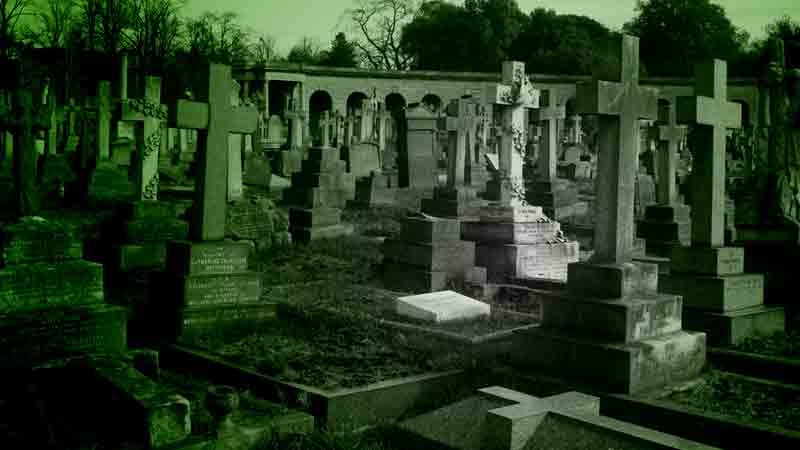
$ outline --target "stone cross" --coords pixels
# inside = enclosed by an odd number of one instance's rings
[[[58,122],[56,110],[56,97],[54,89],[50,89],[48,84],[47,94],[45,98],[47,105],[48,120],[48,127],[46,131],[45,142],[45,154],[54,155],[57,153],[57,147],[58,141],[57,137],[58,127]]]
[[[341,111],[337,110],[335,115],[336,125],[336,131],[335,136],[336,146],[340,147],[344,145],[345,133],[345,116],[342,115]]]
[[[676,125],[676,116],[675,107],[669,108],[668,123],[658,124],[655,127],[657,143],[656,170],[657,181],[656,185],[657,189],[657,200],[659,204],[668,205],[673,204],[677,197],[676,173],[677,167],[677,156],[678,146],[682,140],[685,134],[685,127]]]
[[[234,201],[242,198],[243,194],[242,152],[242,135],[232,133],[228,135],[228,153],[227,200]],[[242,105],[239,94],[241,87],[237,81],[231,79],[229,98],[230,107],[237,107]]]
[[[162,129],[167,116],[166,106],[160,104],[161,86],[161,78],[149,76],[145,79],[145,88],[144,97],[139,99],[125,99],[122,104],[121,122],[136,122],[135,140],[137,150],[135,176],[136,194],[139,200],[157,200],[159,178],[158,173],[158,165],[159,151],[163,134]]]
[[[110,146],[111,142],[110,137],[112,111],[111,82],[106,80],[98,81],[96,97],[93,99],[89,99],[88,107],[95,111],[96,115],[95,143],[96,147],[96,153],[98,160],[106,160],[110,158]]]
[[[196,181],[196,198],[191,217],[190,228],[190,235],[193,239],[206,241],[223,239],[225,234],[226,210],[226,183],[228,167],[227,137],[229,133],[252,133],[258,126],[258,110],[251,106],[234,107],[230,105],[231,68],[227,65],[210,64],[206,70],[208,74],[196,94],[198,101],[178,100],[169,110],[170,122],[177,128],[197,129],[200,144],[198,150],[198,175]]]
[[[724,245],[725,188],[726,179],[725,168],[726,146],[726,133],[728,128],[738,128],[741,123],[741,105],[727,101],[727,66],[725,61],[715,60],[708,63],[701,64],[696,68],[695,83],[696,97],[678,97],[677,102],[677,123],[694,125],[692,144],[696,145],[692,175],[692,245],[702,246],[719,247]]]
[[[296,110],[286,110],[284,114],[285,118],[290,121],[290,128],[289,137],[291,148],[300,148],[303,144],[303,128],[302,124],[305,118],[305,111],[294,109]]]
[[[638,162],[637,150],[640,118],[655,119],[657,115],[657,99],[655,90],[639,86],[639,40],[635,36],[623,35],[620,50],[620,69],[619,82],[596,80],[579,84],[577,88],[576,103],[578,114],[597,114],[599,121],[599,151],[596,187],[597,197],[597,210],[595,232],[595,262],[618,264],[630,262],[633,248],[634,222],[634,199],[635,181]]]
[[[345,118],[345,129],[346,131],[344,145],[348,146],[348,147],[352,145],[353,141],[353,132],[355,120],[355,110],[350,110]]]
[[[539,107],[539,91],[532,87],[525,73],[525,64],[517,61],[508,61],[503,63],[502,70],[502,83],[488,88],[487,95],[488,103],[502,106],[502,135],[499,156],[499,168],[500,176],[505,179],[502,184],[501,193],[501,202],[521,204],[524,187],[522,170],[523,162],[522,154],[526,148],[525,129],[526,109]]]
[[[556,179],[557,154],[557,131],[558,121],[566,118],[566,111],[564,105],[557,105],[554,93],[549,91],[542,92],[542,106],[538,109],[532,111],[532,120],[542,123],[542,131],[539,142],[539,153],[538,162],[540,175],[544,181],[552,181]]]
[[[321,132],[321,147],[330,147],[331,143],[331,125],[335,123],[335,118],[331,116],[329,111],[322,111],[319,121],[319,125]]]
[[[469,112],[472,105],[466,97],[462,97],[449,104],[447,109],[446,126],[448,133],[448,148],[447,183],[448,187],[455,188],[464,186],[468,184],[467,145],[467,136],[475,121],[475,116]]]

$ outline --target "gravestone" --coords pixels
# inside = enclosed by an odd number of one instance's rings
[[[169,108],[169,119],[172,126],[197,130],[199,167],[195,190],[196,197],[190,213],[189,241],[171,241],[167,248],[165,282],[161,285],[170,295],[165,297],[175,301],[164,314],[164,303],[155,302],[150,306],[153,319],[162,318],[165,334],[188,342],[209,331],[221,332],[227,328],[256,323],[271,318],[275,312],[272,306],[260,302],[260,274],[248,270],[248,260],[251,250],[251,244],[224,240],[226,229],[227,205],[228,137],[230,133],[252,133],[257,129],[258,113],[253,106],[232,106],[230,101],[231,71],[229,66],[211,64],[205,69],[207,74],[200,82],[196,94],[197,101],[179,100]]]
[[[419,214],[402,219],[400,236],[386,239],[382,245],[382,253],[383,257],[382,270],[384,284],[387,288],[404,292],[424,293],[449,289],[453,283],[459,283],[464,280],[465,273],[474,266],[475,256],[475,244],[461,240],[461,222],[456,219],[437,218]]]
[[[395,310],[398,315],[427,322],[440,323],[454,321],[462,321],[489,317],[491,310],[490,305],[449,290],[416,295],[399,297],[395,302]]]
[[[138,200],[157,200],[159,179],[158,170],[159,151],[166,119],[166,107],[160,104],[161,88],[161,79],[157,77],[146,77],[144,97],[137,99],[126,99],[121,105],[121,122],[136,122],[135,134],[136,150],[135,156],[134,179]]]
[[[688,327],[706,332],[711,345],[729,345],[738,343],[749,337],[767,335],[784,330],[784,312],[782,307],[766,307],[763,303],[764,275],[744,273],[744,248],[725,247],[725,152],[727,128],[739,128],[741,121],[741,105],[727,100],[727,66],[724,61],[715,60],[696,67],[695,84],[696,97],[679,97],[677,103],[677,119],[679,123],[692,124],[695,137],[691,144],[697,146],[691,179],[693,209],[690,247],[673,247],[670,275],[663,279],[660,288],[665,292],[682,295],[684,304],[684,320]]]
[[[341,223],[342,210],[348,201],[354,198],[355,183],[353,174],[345,172],[346,162],[339,158],[340,154],[339,150],[333,147],[314,147],[309,150],[307,159],[303,161],[301,171],[293,174],[291,188],[283,190],[283,201],[290,206],[290,231],[293,241],[304,243],[321,238],[332,238],[352,234],[353,225]]]
[[[614,392],[635,393],[696,377],[705,364],[705,334],[681,331],[681,296],[657,293],[658,271],[654,264],[633,263],[634,243],[633,195],[637,161],[638,119],[656,116],[656,96],[653,90],[639,86],[638,38],[623,34],[619,55],[620,66],[619,81],[595,81],[580,83],[577,88],[577,112],[599,115],[599,149],[596,220],[593,257],[588,261],[568,264],[566,291],[544,296],[541,301],[542,324],[539,328],[518,332],[515,338],[512,360],[517,366],[532,367],[568,378],[579,378]]]
[[[243,134],[232,133],[228,135],[228,173],[227,178],[228,182],[227,193],[227,198],[228,202],[233,202],[241,199],[243,195],[242,176]],[[230,99],[231,106],[236,107],[240,106],[242,103],[239,96],[240,86],[237,81],[232,80],[231,86]]]
[[[644,216],[647,208],[656,204],[656,189],[655,182],[652,176],[641,172],[636,175],[634,203],[634,214],[637,220],[642,219]]]
[[[83,260],[81,241],[74,231],[60,224],[37,217],[28,216],[11,225],[5,226],[0,232],[0,257],[0,367],[35,365],[51,359],[86,353],[118,353],[126,350],[126,311],[122,308],[109,305],[104,302],[102,265]]]
[[[400,147],[399,164],[399,186],[423,190],[432,190],[437,184],[436,179],[437,165],[434,151],[438,117],[420,104],[411,106],[406,110],[407,134],[405,148]]]
[[[677,197],[676,170],[678,144],[682,141],[685,131],[685,127],[676,125],[675,108],[670,108],[667,116],[668,122],[656,125],[654,130],[657,140],[657,171],[656,190],[657,204],[645,208],[644,219],[638,222],[637,231],[637,236],[646,240],[646,253],[650,256],[668,258],[672,247],[680,245],[689,245],[691,236],[691,227],[690,208],[686,205],[679,202]]]

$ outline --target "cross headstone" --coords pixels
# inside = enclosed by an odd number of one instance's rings
[[[635,37],[623,34],[620,52],[620,73],[618,82],[597,80],[579,84],[577,90],[577,112],[584,114],[595,114],[599,116],[599,150],[596,189],[597,212],[594,241],[595,249],[594,261],[615,264],[629,262],[632,256],[634,228],[634,194],[638,157],[637,153],[639,124],[639,118],[655,119],[657,114],[656,94],[653,89],[639,87],[639,40]]]
[[[449,104],[447,109],[446,126],[448,133],[448,147],[447,183],[448,187],[461,187],[468,184],[469,167],[467,163],[467,136],[475,121],[475,116],[469,112],[472,105],[466,97],[462,97]]]
[[[542,104],[539,109],[532,110],[533,120],[542,123],[542,133],[539,142],[539,155],[538,162],[540,175],[544,181],[551,181],[556,179],[557,153],[557,131],[558,121],[567,117],[564,105],[557,105],[554,93],[549,91],[543,91],[542,96]]]
[[[228,165],[227,188],[228,195],[227,198],[228,202],[241,199],[243,195],[242,151],[242,135],[232,133],[228,135]],[[239,94],[241,87],[237,81],[231,79],[229,98],[230,106],[235,107],[242,105]]]
[[[157,200],[159,178],[158,173],[158,161],[164,123],[167,117],[167,108],[160,103],[161,87],[161,78],[149,76],[145,78],[144,97],[139,99],[126,99],[122,104],[121,122],[135,122],[136,164],[134,179],[136,187],[136,194],[139,200]]]
[[[286,110],[284,114],[285,118],[290,121],[289,141],[290,141],[291,148],[300,148],[303,144],[303,122],[306,116],[304,111],[297,109],[290,110]]]
[[[695,78],[696,97],[678,97],[677,102],[677,123],[691,124],[695,127],[693,141],[696,146],[692,175],[692,245],[701,246],[720,247],[724,245],[725,190],[726,177],[725,173],[726,133],[728,128],[738,128],[741,123],[741,105],[727,100],[727,66],[725,61],[715,60],[709,63],[700,64],[697,68]]]
[[[336,127],[335,139],[337,147],[342,147],[345,143],[345,116],[337,109],[335,117],[336,123],[335,127]]]
[[[657,162],[656,167],[657,185],[657,199],[658,203],[668,205],[674,203],[677,197],[676,170],[677,172],[677,157],[678,147],[685,134],[685,127],[676,125],[676,116],[675,107],[670,107],[668,115],[668,122],[656,125],[657,153],[656,158]]]
[[[190,235],[193,239],[206,241],[223,239],[225,234],[226,210],[226,185],[228,166],[227,142],[229,133],[252,133],[258,126],[258,110],[251,106],[243,106],[235,107],[230,105],[231,70],[229,66],[210,64],[206,70],[208,74],[203,80],[196,93],[197,101],[178,100],[169,111],[169,121],[177,128],[198,129],[198,174],[196,182],[196,198],[190,221]]]
[[[504,179],[501,185],[501,194],[500,198],[502,203],[517,204],[521,203],[524,190],[522,169],[523,163],[522,153],[524,152],[526,140],[525,135],[525,110],[539,107],[539,91],[532,87],[525,73],[525,64],[517,61],[508,61],[503,63],[502,72],[502,83],[489,87],[487,94],[488,103],[501,106],[502,112],[502,135],[499,156],[499,168],[500,176]]]
[[[65,146],[64,151],[66,153],[70,153],[76,150],[78,143],[78,137],[76,127],[75,128],[77,116],[83,108],[77,105],[74,98],[70,98],[67,105],[62,106],[62,112],[66,127],[64,135]]]

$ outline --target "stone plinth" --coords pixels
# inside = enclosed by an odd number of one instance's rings
[[[420,293],[446,290],[451,282],[461,282],[467,270],[475,264],[475,244],[460,240],[460,222],[455,219],[448,219],[413,217],[407,217],[403,223],[400,235],[396,238],[386,239],[383,244],[383,276],[386,287],[397,291]]]
[[[350,234],[354,231],[352,225],[341,223],[341,209],[345,206],[347,201],[353,199],[355,187],[353,174],[345,173],[346,163],[339,159],[339,150],[331,147],[316,147],[310,149],[308,159],[303,162],[302,171],[292,175],[292,187],[283,192],[284,201],[290,205],[290,232],[294,242],[308,242],[315,239],[329,238]]]
[[[480,212],[480,208],[487,205],[485,201],[478,198],[478,188],[469,186],[453,187],[440,187],[435,187],[432,199],[424,198],[421,202],[421,209],[423,213],[437,217],[450,218],[461,218],[476,217]]]
[[[0,253],[3,257],[0,269],[0,366],[7,367],[36,365],[50,359],[85,353],[119,353],[127,348],[126,322],[127,318],[125,309],[105,304],[103,285],[103,265],[82,260],[81,239],[61,224],[36,217],[25,217],[15,224],[5,227],[0,234]]]
[[[684,331],[682,325],[683,304],[680,296],[658,293],[658,270],[656,265],[640,263],[604,264],[576,263],[569,266],[568,286],[566,292],[556,292],[542,298],[542,326],[529,332],[519,332],[515,339],[519,350],[512,353],[515,363],[522,366],[535,367],[569,378],[581,378],[611,391],[631,394],[690,379],[698,375],[705,363],[706,335],[702,333]]]
[[[578,261],[579,253],[578,243],[564,239],[558,222],[551,221],[542,211],[542,207],[506,207],[488,206],[480,209],[480,220],[465,221],[462,226],[462,239],[476,242],[476,265],[487,268],[489,283],[504,283],[513,278],[544,278],[565,280],[567,275],[567,264]]]
[[[196,242],[182,241],[169,242],[167,249],[167,272],[159,275],[158,292],[151,296],[150,309],[154,315],[159,309],[167,337],[176,337],[187,341],[210,329],[241,325],[245,323],[257,323],[274,315],[274,306],[260,302],[261,290],[261,279],[258,273],[248,270],[248,260],[252,247],[246,242],[220,241]],[[250,311],[249,315],[240,311]]]
[[[764,306],[764,275],[744,273],[744,249],[733,247],[704,248],[700,247],[675,247],[671,254],[672,262],[670,275],[663,278],[660,287],[660,291],[682,295],[684,300],[686,324],[694,329],[707,332],[710,345],[734,345],[749,337],[771,334],[778,331],[784,331],[785,323],[783,308]]]
[[[360,142],[343,148],[341,152],[342,159],[346,162],[347,172],[356,178],[368,176],[375,172],[380,172],[381,168],[380,151],[377,144],[370,142]]]
[[[677,203],[670,205],[653,205],[646,208],[644,219],[637,223],[637,236],[646,240],[646,254],[652,256],[669,257],[674,246],[689,246],[691,238],[691,211],[689,206]]]
[[[121,204],[111,232],[114,250],[111,259],[114,269],[124,273],[141,270],[146,271],[165,270],[166,246],[168,241],[186,239],[188,235],[188,223],[177,218],[178,210],[175,204],[158,201],[133,201]]]

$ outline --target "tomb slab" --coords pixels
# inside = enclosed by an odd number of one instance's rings
[[[400,297],[396,299],[395,308],[397,314],[403,316],[428,322],[439,323],[453,321],[475,319],[489,316],[491,312],[490,305],[452,291],[441,291],[417,295]]]
[[[682,296],[686,308],[698,309],[715,312],[722,312],[751,307],[763,304],[763,294],[764,276],[759,274],[747,274],[731,275],[716,277],[679,274],[672,271],[669,275],[661,278],[660,291]]]

